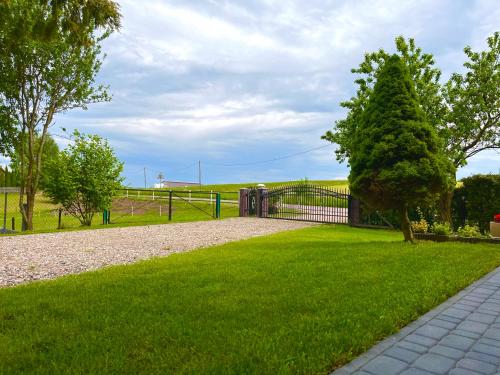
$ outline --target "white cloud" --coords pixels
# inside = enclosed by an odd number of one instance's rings
[[[363,0],[354,2],[345,0],[278,1],[266,0],[221,2],[217,1],[153,0],[143,1],[121,0],[124,28],[105,43],[104,49],[108,56],[101,75],[103,81],[111,84],[114,100],[110,103],[91,107],[88,112],[74,112],[64,116],[58,122],[70,129],[74,127],[106,135],[130,164],[169,162],[177,164],[200,158],[237,162],[242,159],[288,154],[324,144],[319,138],[344,112],[338,103],[354,94],[353,76],[349,69],[358,65],[364,53],[382,48],[394,51],[394,38],[398,35],[415,38],[424,51],[433,53],[445,76],[461,68],[463,61],[462,49],[467,43],[484,49],[484,38],[496,29],[500,11],[494,0],[480,0],[472,2],[447,0]],[[302,175],[314,172],[309,178],[346,175],[347,169],[334,163],[333,150],[320,151],[306,155],[300,160],[279,163],[282,169],[274,175]],[[264,174],[260,167],[233,177],[244,179],[252,174]],[[271,168],[266,176],[273,175]]]

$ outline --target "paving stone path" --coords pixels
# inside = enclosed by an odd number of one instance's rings
[[[331,375],[346,375],[350,374],[369,375],[385,375],[398,374],[407,375],[446,374],[455,375],[478,374],[500,374],[500,267],[438,307],[392,336],[376,345],[366,353],[347,365],[335,371]]]

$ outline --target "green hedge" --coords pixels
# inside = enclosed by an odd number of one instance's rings
[[[462,226],[467,222],[477,224],[483,233],[489,229],[489,222],[493,220],[493,215],[500,213],[500,174],[490,174],[488,175],[475,175],[462,180],[463,186],[456,189],[454,193],[453,206],[454,224]]]

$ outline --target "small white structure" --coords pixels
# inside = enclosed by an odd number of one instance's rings
[[[175,188],[184,187],[182,188],[194,186],[199,186],[199,183],[192,182],[174,181],[168,181],[164,180],[160,182],[162,183],[156,183],[154,184],[154,188]]]

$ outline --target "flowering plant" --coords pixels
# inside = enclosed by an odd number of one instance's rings
[[[495,216],[494,214],[494,222],[499,223],[500,223],[500,214],[496,214]]]

